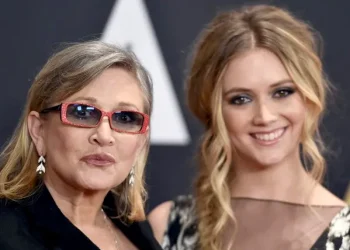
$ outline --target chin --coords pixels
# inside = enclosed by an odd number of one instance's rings
[[[256,163],[254,165],[260,166],[264,168],[275,166],[281,163],[281,162],[286,158],[280,155],[274,155],[268,154],[270,155],[258,155],[249,161]]]
[[[95,191],[110,190],[114,187],[116,186],[115,181],[112,181],[104,179],[89,178],[88,180],[86,179],[82,181],[80,181],[80,185],[83,189],[91,191]]]
[[[94,191],[104,191],[108,190],[108,191],[112,188],[109,186],[104,185],[88,184],[84,184],[86,185],[81,185],[82,189],[84,190],[93,192]]]
[[[74,176],[77,184],[78,183],[80,187],[81,187],[88,190],[109,190],[119,185],[124,181],[127,176],[124,177],[122,173],[117,172],[113,171],[94,171],[88,170],[90,171],[83,171]]]

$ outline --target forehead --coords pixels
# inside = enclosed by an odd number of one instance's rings
[[[144,96],[141,90],[139,82],[133,74],[125,69],[118,67],[112,67],[105,70],[98,76],[94,79],[86,86],[81,90],[69,97],[66,101],[77,101],[84,98],[91,97],[92,100],[95,99],[95,101],[89,101],[92,102],[96,102],[96,104],[102,108],[109,110],[118,107],[121,103],[126,104],[130,104],[131,106],[135,106],[137,110],[144,110]]]
[[[243,88],[255,88],[264,87],[268,86],[285,79],[290,79],[290,77],[284,66],[278,57],[273,53],[266,49],[259,48],[255,48],[255,49],[247,51],[230,61],[227,66],[226,70],[223,75],[222,82],[224,91],[234,87]]]

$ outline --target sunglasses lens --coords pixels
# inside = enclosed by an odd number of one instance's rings
[[[115,112],[112,116],[112,125],[115,129],[120,131],[135,132],[139,132],[142,128],[144,122],[144,118],[142,114],[136,112],[130,111],[118,111],[120,112]]]
[[[66,116],[68,121],[69,121],[74,124],[84,126],[92,126],[97,125],[101,117],[101,111],[100,111],[94,107],[88,105],[80,104],[69,104],[67,108]]]

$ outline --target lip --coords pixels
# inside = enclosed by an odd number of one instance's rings
[[[97,154],[93,154],[87,155],[81,158],[81,162],[82,161],[90,165],[101,166],[106,166],[114,164],[116,162],[114,158],[109,154],[103,153],[99,153]]]
[[[273,145],[279,142],[285,133],[288,128],[288,126],[284,126],[286,127],[283,127],[267,131],[257,131],[253,133],[250,133],[250,136],[259,144],[264,146],[268,146]],[[271,140],[267,139],[267,141],[265,138],[265,140],[257,138],[256,134],[260,134],[262,136],[266,136],[274,133],[282,133],[275,138]],[[280,132],[278,131],[283,130]]]

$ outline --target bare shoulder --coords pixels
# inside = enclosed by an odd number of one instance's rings
[[[321,185],[318,185],[315,190],[313,197],[313,204],[328,206],[347,206],[347,203],[332,193],[327,189]]]
[[[148,220],[152,228],[154,235],[158,242],[161,242],[163,238],[165,231],[166,231],[170,212],[173,205],[173,201],[167,201],[162,203],[156,207],[150,212],[148,216]]]

